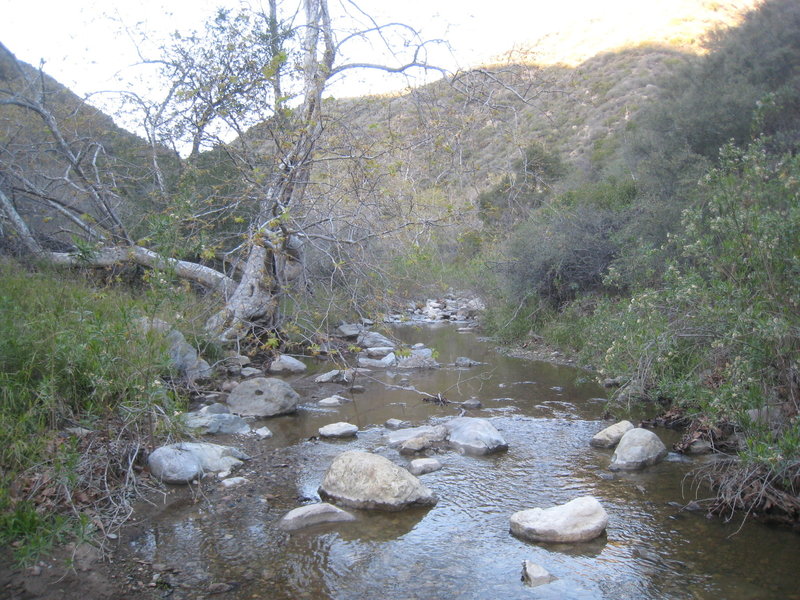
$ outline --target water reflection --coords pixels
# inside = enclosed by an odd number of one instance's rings
[[[297,414],[267,421],[275,436],[266,447],[281,449],[283,459],[291,466],[294,487],[286,496],[315,500],[325,470],[339,452],[356,448],[376,452],[403,466],[409,460],[388,447],[381,424],[388,418],[435,424],[457,415],[455,408],[426,403],[413,391],[383,388],[407,378],[418,389],[460,401],[476,396],[484,406],[468,414],[488,418],[508,442],[509,452],[486,457],[463,456],[453,451],[435,454],[444,467],[422,478],[440,499],[435,508],[396,513],[356,511],[359,521],[287,534],[274,527],[289,505],[271,509],[256,490],[240,496],[234,506],[215,496],[171,511],[134,544],[133,549],[148,560],[179,565],[189,583],[240,580],[243,585],[225,598],[317,599],[426,598],[490,599],[499,598],[650,599],[671,598],[800,598],[795,578],[800,569],[800,537],[754,524],[726,523],[668,505],[691,501],[696,491],[684,477],[692,465],[667,461],[640,473],[608,473],[611,451],[591,448],[588,440],[608,423],[599,422],[605,408],[601,390],[575,369],[519,360],[495,354],[489,345],[446,326],[434,329],[406,327],[397,332],[407,343],[423,342],[438,349],[440,363],[452,363],[458,355],[489,363],[468,369],[447,368],[415,373],[375,373],[361,381],[367,392],[353,396],[354,402],[334,409],[319,409],[311,397]],[[599,498],[611,517],[606,535],[590,543],[573,545],[531,544],[509,535],[509,515],[523,509],[552,506],[589,493]],[[310,440],[320,426],[344,419],[360,427],[358,439],[345,442]],[[521,564],[526,559],[540,564],[558,578],[548,585],[529,590],[520,582]],[[192,585],[174,590],[172,599],[197,597]],[[658,430],[668,446],[675,433]]]

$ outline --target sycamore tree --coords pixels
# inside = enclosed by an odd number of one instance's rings
[[[316,185],[313,175],[318,160],[320,139],[327,124],[323,94],[331,82],[356,69],[378,69],[391,74],[431,68],[426,61],[426,44],[407,24],[377,24],[350,1],[342,3],[362,26],[348,29],[335,26],[327,0],[302,0],[300,7],[283,7],[270,0],[268,12],[220,11],[202,35],[176,36],[154,63],[170,82],[158,103],[139,100],[149,148],[150,180],[147,190],[169,202],[170,191],[164,174],[163,159],[183,150],[188,157],[179,161],[179,171],[211,151],[223,156],[235,173],[237,198],[217,199],[206,213],[224,213],[236,205],[239,243],[226,249],[225,262],[185,260],[165,252],[137,230],[135,199],[122,192],[115,159],[103,144],[82,131],[77,108],[71,112],[56,102],[43,74],[26,68],[0,45],[0,122],[3,126],[0,155],[0,224],[19,250],[54,264],[99,266],[128,263],[164,270],[221,295],[220,309],[207,320],[206,328],[222,340],[238,339],[257,327],[270,328],[278,325],[278,300],[282,291],[303,267],[303,247],[312,243],[357,245],[381,233],[377,230],[341,226],[334,213],[309,210],[309,189]],[[373,53],[391,57],[389,65],[348,59],[347,47],[360,44],[379,50]],[[337,160],[352,159],[344,152]],[[48,229],[41,222],[57,223]]]

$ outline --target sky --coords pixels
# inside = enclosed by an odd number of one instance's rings
[[[452,71],[490,62],[492,58],[519,46],[536,46],[544,63],[553,61],[562,50],[563,42],[555,51],[558,36],[572,36],[568,43],[578,59],[590,56],[601,46],[625,45],[657,25],[686,21],[687,13],[698,12],[699,0],[329,0],[332,13],[342,4],[352,6],[353,2],[379,22],[398,21],[413,26],[426,39],[442,38],[448,40],[449,48],[439,47],[430,58],[431,62]],[[138,59],[132,39],[145,31],[151,40],[165,39],[174,30],[186,32],[199,28],[218,6],[236,7],[243,1],[257,6],[262,0],[0,0],[0,41],[22,60],[37,67],[42,60],[46,72],[81,96],[100,91],[118,89],[136,75]],[[333,87],[332,93],[338,97],[393,92],[424,81],[377,75],[365,76],[349,71],[347,77]],[[92,102],[113,113],[112,95],[92,96]],[[705,5],[722,6],[751,3],[755,0],[723,0]],[[366,58],[375,60],[376,55],[367,48]],[[285,4],[295,5],[298,0],[284,0]]]
[[[238,6],[237,0],[0,0],[0,41],[21,59],[36,66],[44,59],[46,72],[81,95],[113,87],[115,75],[138,60],[133,45],[122,28],[146,30],[154,37],[164,37],[174,30],[186,31],[199,28],[206,17],[212,14],[217,6]],[[454,50],[451,54],[443,48],[435,55],[435,61],[451,70],[479,63],[510,48],[515,39],[527,39],[537,28],[542,30],[542,22],[553,17],[548,7],[553,5],[552,1],[487,0],[359,0],[358,6],[378,20],[404,22],[419,30],[424,38],[446,38]],[[368,88],[353,88],[354,93],[391,91],[391,87],[402,87],[403,83],[382,77],[383,81],[373,81]],[[517,14],[520,18],[509,19],[508,14]],[[331,11],[338,0],[331,0]]]

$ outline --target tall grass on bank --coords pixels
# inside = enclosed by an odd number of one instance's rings
[[[170,414],[172,397],[165,388],[161,377],[169,374],[165,342],[157,333],[144,335],[136,324],[136,318],[147,314],[145,305],[131,296],[111,289],[95,289],[83,280],[69,279],[47,272],[30,272],[11,262],[0,260],[0,499],[0,543],[15,543],[24,556],[33,555],[45,544],[75,525],[103,524],[110,506],[118,512],[120,504],[109,495],[116,476],[125,479],[125,473],[113,471],[130,468],[136,450],[146,437],[152,435],[161,415]],[[92,433],[70,434],[66,429],[79,427]],[[98,459],[105,463],[98,472]]]

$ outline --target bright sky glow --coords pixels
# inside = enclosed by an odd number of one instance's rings
[[[717,2],[692,0],[358,0],[357,5],[379,22],[394,21],[406,23],[419,30],[423,38],[443,38],[449,42],[452,53],[442,48],[431,57],[432,62],[451,70],[482,64],[515,47],[536,47],[541,62],[565,61],[575,63],[602,49],[632,43],[642,38],[664,36],[663,28],[693,19],[702,22],[706,15],[698,14],[698,5],[714,19],[723,11],[753,4],[755,0],[732,0]],[[21,59],[36,66],[43,60],[45,71],[80,95],[122,87],[117,78],[128,80],[138,59],[132,39],[125,33],[125,29],[150,32],[152,39],[162,39],[175,30],[186,32],[200,27],[219,5],[234,7],[239,5],[239,0],[0,0],[0,41]],[[333,89],[335,95],[344,96],[392,92],[408,85],[403,79],[380,76],[363,77],[348,75],[346,84]],[[333,12],[341,4],[350,5],[353,0],[329,0]],[[260,0],[249,0],[257,6]]]

